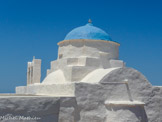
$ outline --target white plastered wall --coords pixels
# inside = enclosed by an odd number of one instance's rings
[[[119,48],[120,44],[117,43],[112,41],[97,40],[81,39],[77,39],[75,40],[65,40],[58,43],[59,47],[58,55],[58,59],[54,61],[51,62],[51,69],[47,70],[47,75],[51,74],[49,73],[57,72],[57,70],[61,70],[63,72],[64,76],[66,82],[76,82],[80,81],[91,72],[97,69],[107,69],[113,67],[112,64],[114,63],[110,63],[110,59],[111,61],[112,59],[118,61],[119,53]],[[46,83],[48,82],[45,79]],[[58,82],[60,81],[55,81]]]

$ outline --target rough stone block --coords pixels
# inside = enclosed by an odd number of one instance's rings
[[[41,122],[58,122],[59,114],[60,103],[60,99],[58,98],[47,97],[33,96],[0,96],[0,121],[3,122]],[[8,119],[9,117],[9,121],[4,119]]]

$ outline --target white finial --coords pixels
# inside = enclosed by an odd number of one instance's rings
[[[35,59],[35,56],[33,56],[33,59]]]
[[[90,19],[89,18],[88,23],[92,23],[92,20]]]

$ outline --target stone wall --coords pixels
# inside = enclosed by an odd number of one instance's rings
[[[59,111],[60,105],[60,100],[59,98],[35,96],[0,96],[0,122],[58,122]]]

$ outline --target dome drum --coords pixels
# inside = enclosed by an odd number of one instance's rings
[[[107,57],[108,55],[107,59],[118,59],[119,54],[119,48],[120,44],[110,41],[98,40],[82,39],[77,39],[73,40],[65,40],[61,42],[59,42],[58,59],[67,58],[76,58],[84,56],[87,57],[95,57],[100,58],[102,53],[107,54],[108,54]]]

